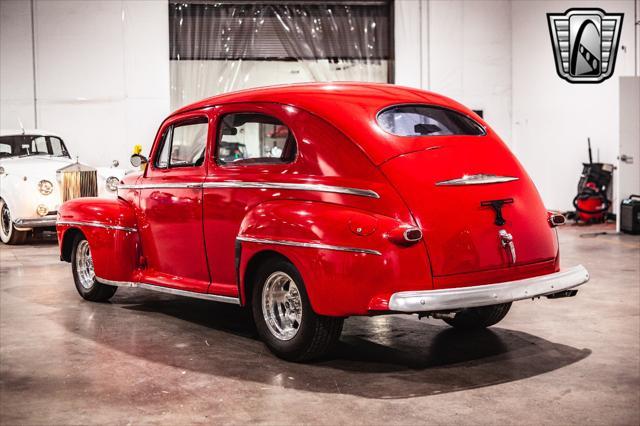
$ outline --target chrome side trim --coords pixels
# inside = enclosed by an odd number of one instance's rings
[[[13,221],[13,222],[17,228],[26,228],[49,227],[55,227],[57,215],[47,215],[40,218],[20,218]]]
[[[205,182],[203,185],[204,188],[248,188],[271,189],[298,190],[321,192],[336,193],[360,196],[374,198],[380,198],[379,194],[372,190],[319,184],[278,183],[274,182],[260,182],[238,181],[223,181],[221,182]]]
[[[336,193],[359,196],[374,198],[380,198],[379,194],[372,190],[319,184],[280,183],[272,182],[238,181],[222,181],[220,182],[210,182],[200,183],[196,182],[156,184],[118,185],[118,189],[180,189],[189,188],[193,189],[202,188],[252,188],[265,189],[298,190],[321,192]]]
[[[117,189],[187,189],[185,188],[197,189],[202,188],[202,183],[198,182],[187,182],[183,183],[166,183],[146,184],[132,185],[126,184],[122,184],[118,185]]]
[[[233,297],[210,294],[187,291],[147,283],[135,282],[113,281],[98,277],[96,277],[96,280],[103,284],[121,287],[135,287],[169,294],[212,301],[241,305],[238,297]]]
[[[491,184],[508,182],[520,179],[516,177],[503,176],[499,176],[490,174],[476,174],[474,175],[465,175],[460,178],[437,182],[435,186],[451,186],[474,185]]]
[[[589,279],[589,273],[582,265],[578,266],[555,273],[520,280],[487,285],[437,290],[409,291],[394,293],[389,300],[389,309],[393,311],[407,312],[440,311],[492,305],[505,303],[548,295],[571,289],[586,283]]]
[[[379,251],[370,249],[339,246],[316,243],[303,242],[284,240],[280,240],[264,239],[238,236],[237,241],[265,244],[269,244],[310,248],[349,252],[376,255],[382,255]]]
[[[137,232],[137,229],[133,228],[113,225],[108,225],[103,223],[92,221],[58,221],[54,224],[59,225],[65,225],[70,226],[74,225],[79,226],[86,226],[102,228],[130,232]]]

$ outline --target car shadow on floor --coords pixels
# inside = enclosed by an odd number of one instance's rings
[[[439,326],[406,316],[355,317],[346,320],[342,337],[336,349],[323,359],[307,364],[290,363],[278,359],[269,352],[257,338],[248,311],[235,306],[151,293],[135,289],[118,293],[109,304],[98,304],[81,302],[55,314],[67,329],[97,343],[142,359],[200,373],[313,392],[350,394],[370,398],[403,398],[437,394],[487,386],[524,379],[546,373],[570,365],[589,356],[591,351],[548,341],[530,334],[496,327],[477,332],[461,332],[445,325]]]

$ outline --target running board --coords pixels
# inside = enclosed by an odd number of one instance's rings
[[[160,292],[175,295],[212,301],[227,303],[238,305],[240,305],[240,300],[236,297],[218,295],[194,292],[161,286],[147,283],[137,282],[114,281],[96,277],[96,280],[101,283],[107,285],[121,287],[135,287]]]

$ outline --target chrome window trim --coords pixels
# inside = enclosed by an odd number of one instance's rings
[[[321,184],[284,183],[245,181],[223,181],[219,182],[211,182],[199,183],[195,182],[183,183],[155,184],[119,185],[117,189],[171,189],[194,188],[249,188],[283,190],[299,190],[320,192],[335,193],[367,197],[379,199],[379,194],[372,190]]]
[[[382,253],[376,250],[361,248],[331,245],[319,243],[302,242],[296,241],[267,239],[248,237],[238,236],[236,240],[243,242],[249,242],[263,244],[269,244],[289,246],[297,247],[310,248],[331,250],[375,255],[380,256]]]
[[[103,223],[92,221],[66,221],[62,220],[56,222],[56,225],[61,225],[74,226],[72,225],[81,226],[86,226],[102,228],[122,231],[129,232],[137,232],[137,229],[133,228],[114,225],[108,225]]]
[[[393,293],[389,301],[389,310],[401,312],[427,312],[451,310],[493,305],[544,296],[575,288],[589,281],[589,272],[581,265],[580,265],[554,273],[518,280],[493,284],[434,290],[405,291]]]
[[[435,186],[452,186],[475,185],[491,184],[508,182],[520,180],[516,177],[506,176],[499,176],[491,174],[475,174],[473,175],[465,175],[459,178],[452,179],[444,181],[437,182]]]
[[[147,283],[139,282],[113,281],[98,277],[96,277],[96,280],[103,284],[121,287],[134,287],[170,294],[206,300],[240,305],[240,300],[236,297],[225,296],[210,294],[187,291]]]

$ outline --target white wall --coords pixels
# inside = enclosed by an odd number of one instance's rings
[[[507,144],[511,143],[511,6],[508,0],[469,1],[397,0],[395,4],[395,25],[396,83],[433,91],[452,98],[473,109],[482,109],[485,113],[484,117]]]
[[[32,43],[31,20],[31,2],[21,0],[9,1],[2,0],[0,4],[0,128],[5,129],[18,129],[20,119],[25,127],[34,127],[35,123],[34,114]]]
[[[619,77],[633,75],[635,65],[634,18],[634,7],[633,0],[612,1],[606,3],[587,1],[517,1],[512,3],[513,51],[513,131],[514,151],[536,183],[547,206],[558,209],[573,209],[571,204],[582,169],[581,162],[588,161],[587,148],[587,137],[591,138],[595,160],[616,164],[619,140]],[[571,84],[559,78],[556,72],[545,14],[551,12],[561,13],[572,7],[603,7],[606,12],[624,12],[624,18],[614,74],[611,78],[599,84]],[[614,199],[614,207],[619,203]]]
[[[591,137],[595,155],[599,152],[599,161],[615,163],[618,152],[618,77],[633,74],[639,49],[634,40],[634,0],[588,1],[474,1],[398,0],[395,7],[396,31],[396,83],[431,90],[453,98],[474,109],[483,109],[487,120],[520,159],[534,180],[548,208],[564,210],[573,209],[571,204],[582,168],[581,162],[587,160],[586,138]],[[561,13],[572,7],[590,7],[603,8],[608,12],[625,12],[620,45],[614,76],[600,84],[571,84],[559,78],[556,73],[547,23],[546,12]]]
[[[169,112],[168,8],[166,0],[154,1],[78,1],[38,0],[33,3],[34,13],[37,127],[62,134],[72,154],[79,156],[81,161],[94,165],[109,165],[113,159],[119,160],[122,166],[126,166],[134,144],[141,144],[148,150],[160,123]],[[22,119],[26,126],[32,127],[35,123],[34,114],[28,115],[30,105],[33,110],[33,87],[32,66],[30,1],[1,1],[2,7],[2,86],[3,92],[1,109],[2,127],[17,128],[14,118],[18,113],[27,117]],[[28,37],[17,33],[19,27]],[[5,99],[5,87],[11,87]],[[8,62],[4,57],[19,60]]]

